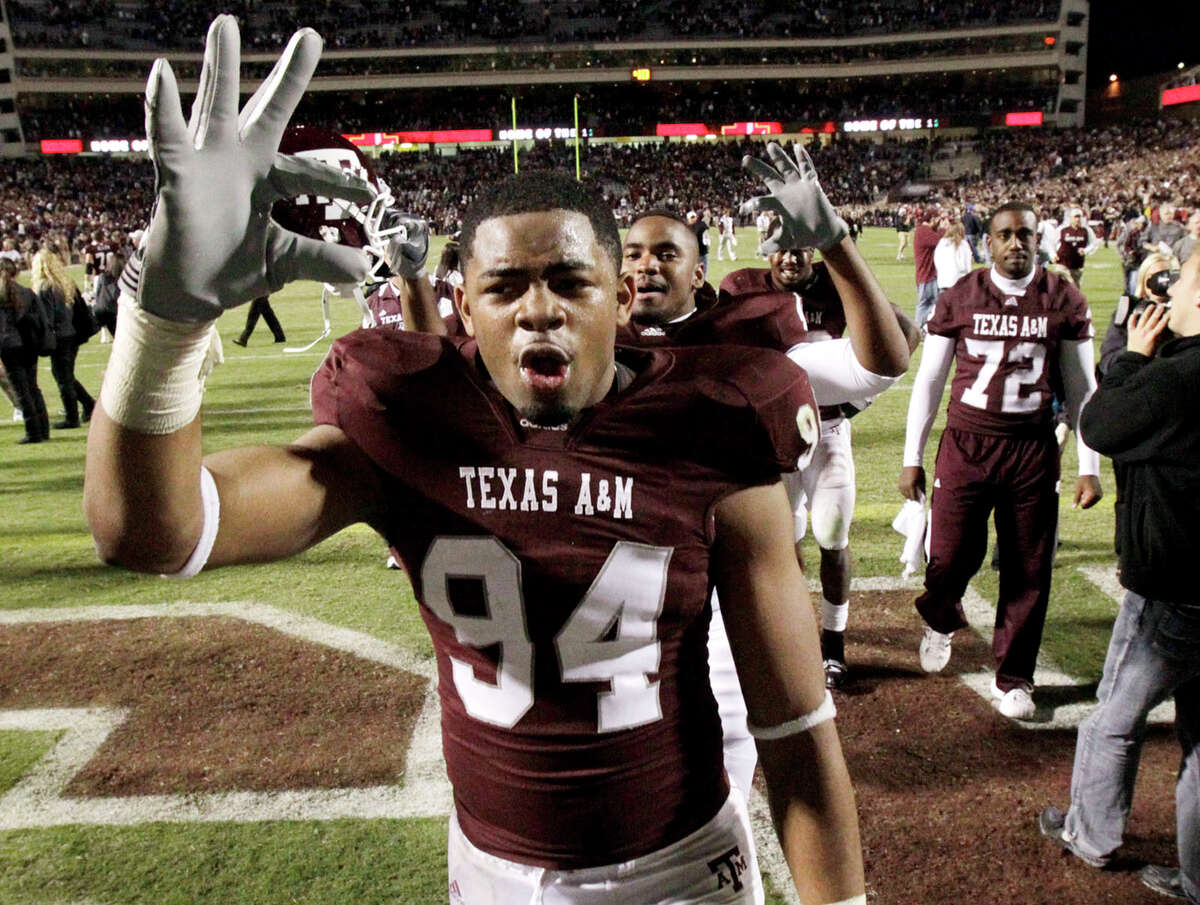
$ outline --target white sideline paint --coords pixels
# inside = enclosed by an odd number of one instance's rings
[[[0,711],[0,729],[39,730],[67,730],[58,743],[0,800],[0,830],[75,824],[125,825],[152,822],[247,822],[271,820],[325,820],[345,818],[385,819],[447,816],[453,802],[441,754],[439,712],[434,663],[369,635],[260,604],[241,602],[203,604],[182,602],[164,605],[29,609],[0,612],[0,624],[151,618],[173,618],[225,616],[268,627],[291,637],[350,653],[368,660],[423,676],[429,680],[423,707],[415,723],[402,785],[359,788],[81,798],[63,798],[61,791],[125,717],[120,711],[84,709]]]
[[[1051,709],[1047,719],[1043,719],[1043,704],[1039,704],[1039,721],[1019,722],[1022,727],[1035,730],[1076,728],[1082,720],[1095,706],[1095,699],[1091,699]],[[995,622],[996,614],[995,607],[987,601],[972,587],[968,587],[962,602],[965,615],[973,631],[990,642]],[[1063,673],[1051,659],[1040,652],[1034,678],[1037,688],[1075,687],[1085,684],[1077,678]],[[1116,580],[1113,569],[1094,567],[1078,567],[1077,571],[1107,596],[1118,602],[1123,599],[1124,591]],[[991,695],[992,671],[960,674],[960,680],[990,703],[994,702]],[[1151,711],[1149,723],[1173,723],[1175,716],[1174,701],[1168,701]]]

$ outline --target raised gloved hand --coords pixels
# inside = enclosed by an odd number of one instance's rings
[[[753,198],[743,204],[740,211],[743,215],[755,213],[762,209],[773,210],[779,214],[778,220],[759,248],[765,255],[782,250],[804,247],[827,249],[841,241],[849,233],[846,224],[834,209],[820,186],[815,168],[807,151],[799,144],[794,145],[796,160],[792,159],[776,142],[768,143],[767,152],[774,166],[751,156],[743,157],[743,167],[763,181],[770,194]]]
[[[369,218],[365,226],[370,248],[380,250],[383,263],[393,273],[407,279],[416,279],[425,275],[429,243],[428,223],[418,216],[402,212],[395,208],[388,208],[380,214],[377,222]]]
[[[155,61],[147,84],[146,105],[147,135],[156,172],[156,201],[149,226],[137,253],[122,277],[122,286],[146,311],[172,321],[197,323],[214,320],[225,309],[277,290],[287,282],[301,278],[332,283],[360,282],[367,273],[367,261],[361,250],[309,239],[283,229],[269,218],[273,201],[299,194],[323,195],[367,204],[375,190],[353,174],[310,160],[277,153],[282,134],[315,69],[322,43],[317,32],[305,28],[295,33],[270,75],[238,113],[240,38],[235,18],[222,14],[211,23],[206,40],[205,56],[190,120],[185,123],[175,76],[165,58]]]

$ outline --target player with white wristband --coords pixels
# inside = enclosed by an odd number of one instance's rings
[[[386,539],[412,582],[437,658],[445,761],[456,799],[450,851],[450,889],[481,889],[502,905],[530,900],[534,891],[564,905],[598,902],[757,905],[764,897],[752,856],[743,855],[750,831],[744,804],[724,774],[717,707],[706,676],[708,593],[713,583],[731,606],[730,642],[752,724],[771,734],[759,743],[769,800],[794,881],[805,902],[851,901],[865,889],[853,793],[826,697],[814,619],[792,545],[791,514],[780,476],[807,453],[816,408],[806,376],[780,353],[757,349],[616,350],[614,337],[632,309],[632,281],[620,277],[621,243],[610,208],[599,193],[564,174],[529,172],[484,188],[464,218],[461,247],[465,281],[456,294],[467,339],[362,329],[338,341],[312,381],[314,428],[286,447],[246,447],[202,455],[198,378],[208,326],[222,310],[294,278],[353,281],[367,269],[357,252],[299,241],[270,222],[270,202],[284,191],[367,198],[357,181],[277,158],[273,148],[316,63],[319,38],[298,32],[276,69],[238,117],[238,31],[231,16],[213,23],[190,127],[184,123],[170,69],[157,62],[148,91],[148,127],[160,190],[140,269],[130,272],[131,325],[90,431],[84,506],[102,557],[135,570],[174,573],[285,557],[353,524],[368,523]],[[490,878],[504,875],[515,890],[498,898]]]

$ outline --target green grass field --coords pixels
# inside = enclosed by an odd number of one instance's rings
[[[156,823],[118,827],[74,826],[0,831],[0,903],[87,903],[117,905],[218,902],[240,903],[444,903],[444,819],[339,820],[244,823]],[[428,660],[432,650],[403,577],[384,569],[385,545],[368,529],[351,529],[289,562],[208,572],[184,584],[125,573],[98,563],[81,512],[85,430],[55,430],[48,444],[17,446],[23,428],[12,420],[12,407],[0,396],[0,578],[0,612],[35,607],[69,608],[84,605],[154,605],[177,601],[254,601],[380,639]],[[286,354],[261,323],[247,350],[232,344],[243,324],[244,308],[226,314],[219,323],[227,360],[210,379],[203,412],[206,449],[289,441],[309,427],[308,380],[329,346],[326,340],[304,353]],[[1085,680],[1098,678],[1116,605],[1080,574],[1079,567],[1112,566],[1113,479],[1107,460],[1101,477],[1106,496],[1092,511],[1073,511],[1069,503],[1076,459],[1072,440],[1065,454],[1061,540],[1043,652],[1066,672]],[[896,488],[914,360],[909,375],[854,422],[859,497],[851,540],[858,576],[898,576],[901,539],[889,526],[902,501]],[[902,263],[895,260],[895,232],[869,228],[859,243],[891,299],[911,313],[915,299],[911,248]],[[292,346],[303,346],[320,333],[319,286],[297,283],[272,298]],[[59,737],[53,732],[0,731],[0,795],[12,786]],[[1102,249],[1088,262],[1083,283],[1101,334],[1120,293],[1121,267],[1112,249]],[[94,395],[111,347],[94,339],[80,350],[77,376]],[[752,230],[742,231],[737,265],[710,260],[713,284],[734,266],[754,266]],[[357,327],[358,313],[352,302],[336,301],[333,312],[335,337]],[[39,381],[54,421],[61,415],[57,392],[44,358]],[[985,566],[973,584],[986,600],[995,598],[996,578]],[[925,460],[930,467],[940,419]]]

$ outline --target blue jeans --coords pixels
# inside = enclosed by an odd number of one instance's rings
[[[917,284],[917,302],[915,310],[915,322],[918,327],[922,327],[932,315],[939,292],[936,279]]]
[[[1128,591],[1115,622],[1098,691],[1099,706],[1080,724],[1071,783],[1071,803],[1063,836],[1079,851],[1106,860],[1119,848],[1130,806],[1149,711],[1173,693],[1176,704],[1176,732],[1184,754],[1176,789],[1177,842],[1184,889],[1192,902],[1200,903],[1200,607],[1187,610]]]

